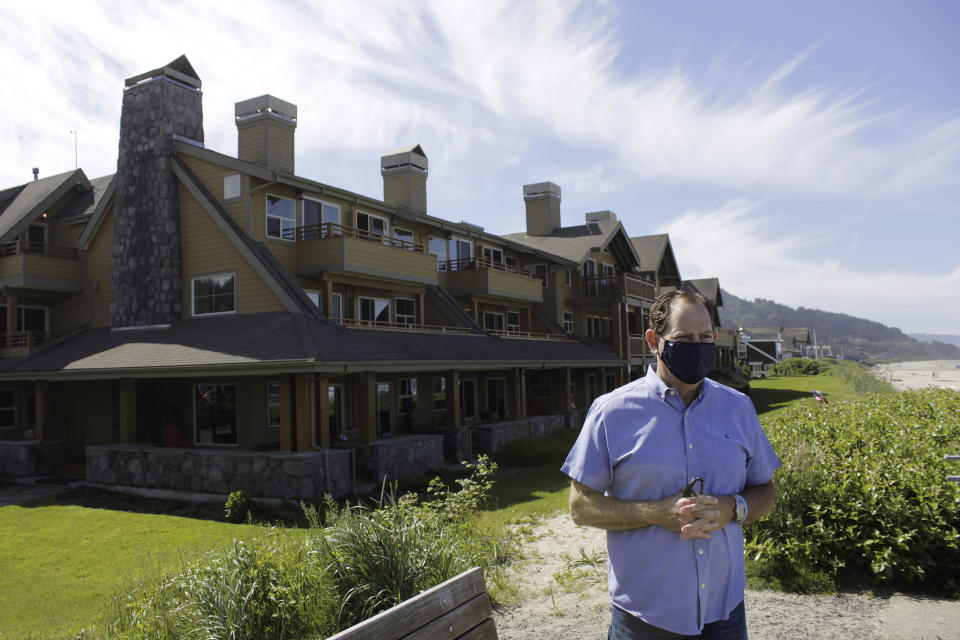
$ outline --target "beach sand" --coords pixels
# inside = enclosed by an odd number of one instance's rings
[[[899,362],[874,366],[870,369],[879,377],[892,383],[897,390],[902,390],[924,388],[930,386],[960,390],[960,360],[934,360],[932,361],[915,361]]]

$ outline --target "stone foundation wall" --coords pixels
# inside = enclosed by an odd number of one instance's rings
[[[23,440],[25,441],[0,441],[0,477],[24,477],[48,475],[52,474],[65,461],[65,442],[59,441]]]
[[[572,429],[580,431],[585,413],[577,411],[564,414],[531,417],[515,421],[473,425],[472,430],[473,455],[484,453],[491,455],[508,442],[519,439],[539,439],[561,429]]]
[[[370,457],[364,461],[377,482],[382,482],[384,478],[393,479],[423,475],[440,469],[444,466],[443,435],[407,435],[395,436],[374,442],[370,446],[369,453]]]
[[[87,480],[92,483],[156,489],[179,490],[224,494],[240,489],[253,497],[292,500],[304,499],[329,493],[335,497],[351,491],[350,451],[334,449],[299,453],[167,448],[137,445],[104,445],[86,447]]]

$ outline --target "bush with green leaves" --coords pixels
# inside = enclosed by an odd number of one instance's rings
[[[303,504],[312,531],[306,536],[275,528],[264,538],[250,543],[237,542],[226,552],[212,552],[197,561],[186,563],[180,571],[156,584],[144,584],[116,600],[107,630],[83,632],[80,637],[117,640],[170,640],[189,637],[211,640],[324,638],[390,607],[473,566],[482,566],[488,579],[494,578],[515,550],[510,534],[477,527],[475,516],[492,486],[496,466],[483,456],[476,465],[469,465],[471,476],[456,480],[456,490],[436,478],[428,488],[429,498],[421,503],[414,493],[396,499],[392,491],[385,491],[379,503],[339,506],[329,497],[320,504]],[[245,496],[232,494],[231,507],[239,513],[251,512]]]
[[[749,377],[745,375],[740,367],[716,367],[707,374],[707,378],[746,394],[750,394],[750,388]]]
[[[760,575],[778,580],[785,588],[806,591],[850,587],[960,595],[960,488],[945,479],[950,470],[943,455],[960,452],[960,393],[944,390],[928,390],[889,394],[875,394],[859,400],[819,407],[797,406],[763,416],[764,427],[784,466],[774,475],[779,495],[771,515],[746,529],[748,555],[752,555]]]
[[[877,377],[860,364],[852,361],[836,360],[830,360],[830,373],[841,378],[851,386],[857,393],[891,393],[895,391],[894,387],[888,382]]]
[[[560,464],[565,460],[578,435],[578,431],[569,429],[563,429],[553,432],[542,438],[537,439],[523,438],[510,441],[501,446],[493,455],[495,461],[499,464],[506,466],[525,467],[538,466],[554,463]]]
[[[771,369],[769,375],[789,376],[816,375],[824,371],[827,367],[825,364],[819,361],[802,358],[790,358],[780,362]]]

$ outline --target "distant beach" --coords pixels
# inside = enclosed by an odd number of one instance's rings
[[[960,390],[960,360],[933,360],[931,361],[915,361],[899,362],[874,366],[870,369],[879,377],[892,383],[897,390],[902,390],[924,388],[930,386]]]

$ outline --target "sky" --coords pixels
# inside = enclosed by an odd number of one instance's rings
[[[631,236],[669,232],[683,278],[715,277],[734,295],[860,316],[911,332],[960,334],[960,89],[955,75],[960,53],[960,3],[926,1],[686,2],[462,1],[173,2],[39,2],[6,4],[0,12],[0,150],[0,189],[29,181],[36,166],[45,177],[80,166],[90,178],[115,172],[123,81],[186,54],[203,82],[205,144],[214,151],[236,155],[235,102],[267,93],[297,104],[296,174],[382,199],[379,157],[395,147],[420,143],[429,159],[428,212],[436,217],[478,224],[498,235],[525,230],[522,184],[551,180],[562,187],[562,224],[582,225],[586,211],[613,210]]]

